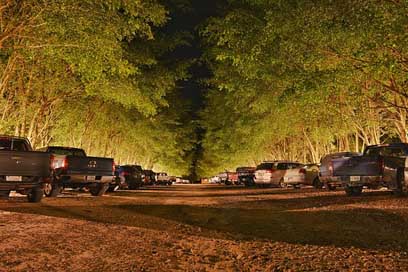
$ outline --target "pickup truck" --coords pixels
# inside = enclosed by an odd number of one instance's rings
[[[159,172],[161,173],[157,173],[156,176],[155,184],[160,185],[171,185],[173,177],[172,176],[168,176],[168,174],[163,172]]]
[[[43,187],[51,181],[49,179],[51,171],[50,166],[51,158],[51,154],[47,153],[33,151],[30,142],[25,138],[10,136],[0,136],[0,194],[8,197],[10,191],[15,191],[24,194],[26,194],[29,202],[40,202],[43,196]]]
[[[367,146],[362,156],[354,156],[335,159],[332,160],[333,176],[338,176],[344,184],[346,194],[352,196],[362,194],[363,187],[374,188],[378,188],[384,186],[398,194],[403,194],[407,192],[408,164],[408,144],[404,143],[397,143],[395,144],[377,145]]]
[[[237,185],[239,184],[238,175],[236,172],[230,172],[226,171],[226,172],[221,173],[218,175],[221,181],[221,183],[224,183],[226,185]]]
[[[115,165],[113,159],[109,158],[88,157],[83,149],[57,146],[47,146],[38,150],[51,155],[52,182],[44,187],[44,192],[47,197],[54,197],[65,188],[87,188],[92,196],[100,196],[104,194],[108,188],[114,176]]]

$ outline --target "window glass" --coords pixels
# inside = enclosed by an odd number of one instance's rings
[[[371,148],[367,150],[366,155],[369,156],[379,156],[380,154],[380,148]]]
[[[386,156],[390,156],[399,157],[406,156],[406,154],[403,148],[385,148],[383,153],[385,153],[382,155]]]
[[[50,148],[50,152],[57,155],[70,156],[84,157],[86,156],[84,151],[80,149],[68,148]]]
[[[29,151],[27,147],[27,144],[25,140],[17,139],[0,139],[0,150],[13,151]]]
[[[274,164],[272,163],[264,163],[260,164],[258,167],[257,165],[257,170],[266,170],[273,169]]]
[[[277,167],[278,170],[287,170],[289,165],[290,164],[284,163],[279,163]]]

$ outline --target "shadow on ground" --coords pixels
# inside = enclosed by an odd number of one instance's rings
[[[408,250],[408,222],[404,217],[390,210],[368,208],[325,210],[312,210],[320,207],[334,205],[340,203],[345,204],[366,203],[391,198],[387,193],[372,193],[360,198],[346,198],[342,196],[335,195],[253,201],[249,204],[250,208],[246,207],[247,202],[236,202],[232,206],[224,205],[210,206],[172,205],[144,205],[128,203],[114,203],[110,197],[96,201],[92,198],[76,199],[81,205],[69,205],[71,200],[66,203],[47,202],[40,204],[9,205],[0,209],[11,211],[85,220],[175,232],[185,231],[193,235],[201,235],[211,237],[216,233],[218,237],[237,240],[263,239],[267,240],[303,244],[345,246],[372,249],[393,249]],[[189,229],[180,228],[180,224],[187,225]]]

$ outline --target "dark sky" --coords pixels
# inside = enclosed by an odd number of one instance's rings
[[[191,42],[191,46],[181,46],[172,53],[172,57],[179,59],[195,59],[196,63],[190,67],[190,71],[192,78],[184,82],[180,82],[183,98],[192,101],[193,109],[198,110],[202,107],[204,87],[198,82],[201,80],[210,76],[209,70],[202,63],[199,59],[202,55],[202,51],[199,34],[198,35],[199,28],[209,17],[217,15],[217,7],[221,1],[211,0],[192,0],[188,1],[182,0],[173,0],[168,2],[170,10],[174,11],[170,15],[171,19],[164,30],[169,33],[173,33],[177,31],[187,31],[193,35],[193,39]],[[189,2],[191,9],[183,9],[177,6],[177,4],[182,2]]]
[[[199,28],[209,17],[216,16],[220,5],[224,1],[216,0],[169,0],[167,5],[171,11],[170,15],[171,19],[166,26],[164,31],[169,34],[179,31],[187,31],[193,35],[190,46],[182,46],[178,48],[171,54],[170,58],[181,60],[195,60],[194,64],[190,67],[191,78],[186,81],[179,82],[181,99],[189,101],[192,107],[189,115],[192,119],[185,122],[193,122],[198,125],[198,118],[198,113],[204,105],[205,97],[205,86],[200,82],[211,75],[209,70],[206,66],[204,62],[200,60],[202,53],[202,49],[199,34]],[[202,148],[200,142],[205,131],[201,127],[197,125],[195,131],[197,140],[197,144],[188,156],[192,158],[191,173],[190,180],[197,180],[196,167],[202,153]],[[189,3],[190,9],[181,9],[179,3]]]

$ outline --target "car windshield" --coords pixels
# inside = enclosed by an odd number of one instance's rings
[[[57,155],[72,156],[82,157],[86,157],[86,156],[85,152],[81,149],[69,148],[50,148],[50,152]]]
[[[2,138],[4,139],[0,139],[0,150],[11,151],[29,151],[26,141],[22,139],[14,139]]]

